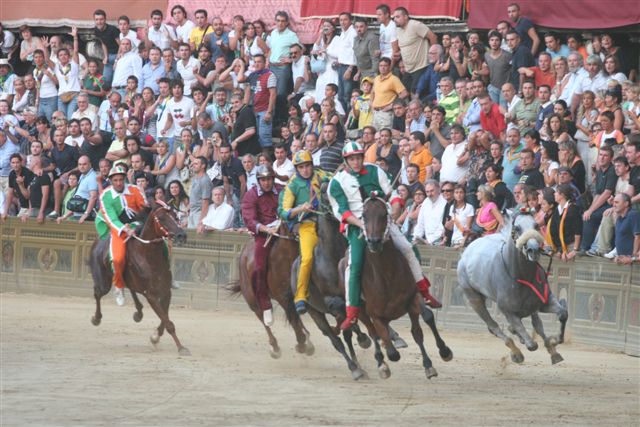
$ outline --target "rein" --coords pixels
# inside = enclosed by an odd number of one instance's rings
[[[391,225],[391,216],[387,213],[387,219],[384,233],[382,238],[383,242],[388,242]],[[363,203],[363,210],[367,203],[373,200],[377,200],[383,203],[385,210],[387,207],[386,200],[376,195],[373,195],[365,199]],[[362,234],[366,241],[368,239],[366,229],[366,225],[362,230]]]
[[[171,233],[163,226],[155,213],[151,213],[156,226],[157,226],[162,234],[162,237],[160,237],[148,240],[143,239],[135,234],[130,235],[125,241],[126,242],[132,237],[139,242],[143,244],[153,244],[162,242],[166,242],[170,237]],[[160,205],[165,209],[169,210],[172,208],[161,201]]]

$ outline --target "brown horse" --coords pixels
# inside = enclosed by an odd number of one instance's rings
[[[172,238],[178,245],[186,242],[186,234],[177,221],[176,212],[166,205],[152,202],[152,206],[143,211],[137,218],[143,221],[140,234],[127,242],[126,261],[124,280],[132,295],[136,308],[133,318],[135,322],[140,322],[143,316],[142,307],[136,293],[143,294],[162,322],[150,339],[153,344],[157,344],[165,329],[174,339],[180,355],[190,355],[189,350],[180,343],[175,331],[175,327],[168,314],[171,297],[172,276],[167,252],[166,241]],[[91,321],[96,326],[100,325],[102,317],[100,299],[111,290],[113,273],[109,262],[109,247],[110,237],[104,240],[96,239],[92,245],[89,262],[94,283],[94,294],[96,301],[96,311]]]
[[[278,230],[278,235],[283,237],[273,237],[275,240],[269,253],[268,262],[267,281],[270,297],[276,300],[284,310],[287,320],[293,328],[296,336],[297,344],[295,348],[297,352],[312,355],[315,349],[309,338],[309,332],[304,326],[295,309],[292,292],[289,287],[291,270],[291,266],[299,254],[299,245],[294,236],[283,222]],[[263,313],[258,305],[251,281],[254,265],[254,249],[255,241],[252,240],[244,246],[241,252],[239,262],[239,279],[226,288],[233,293],[241,293],[250,308],[256,315],[266,331],[269,339],[271,357],[277,360],[281,355],[281,351],[277,341],[270,328],[263,323]]]
[[[363,210],[363,219],[368,250],[365,256],[361,278],[364,306],[359,318],[366,326],[375,344],[375,355],[380,376],[387,379],[390,375],[390,370],[384,359],[379,342],[380,337],[386,349],[387,355],[391,361],[398,361],[400,356],[392,341],[389,331],[389,323],[408,313],[410,318],[412,335],[420,349],[427,379],[438,375],[423,345],[423,332],[419,323],[421,311],[425,321],[432,330],[442,359],[448,361],[452,359],[453,355],[438,333],[432,311],[425,305],[417,289],[407,261],[390,240],[385,240],[386,230],[388,226],[388,212],[385,199],[373,196],[365,200]],[[344,271],[346,264],[344,258],[341,262],[341,270]]]

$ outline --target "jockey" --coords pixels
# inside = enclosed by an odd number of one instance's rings
[[[146,206],[146,199],[143,192],[137,186],[125,183],[127,171],[123,165],[119,164],[111,168],[108,177],[111,183],[100,195],[100,210],[95,221],[95,226],[100,238],[104,240],[110,233],[110,255],[113,272],[114,293],[117,305],[124,306],[124,271],[126,260],[126,240],[135,233],[134,217]]]
[[[308,289],[313,263],[313,252],[318,240],[316,229],[316,223],[320,189],[321,183],[329,181],[330,175],[322,170],[314,168],[311,154],[305,150],[300,150],[293,155],[293,163],[297,173],[288,181],[280,200],[278,214],[285,221],[300,223],[299,234],[301,261],[297,281],[297,291],[294,299],[296,310],[300,315],[307,312]]]
[[[241,211],[244,222],[247,227],[255,236],[254,256],[254,271],[251,278],[251,282],[258,306],[263,312],[263,323],[269,327],[273,325],[273,316],[267,281],[267,264],[269,252],[274,241],[268,237],[277,232],[279,220],[277,215],[278,199],[282,186],[274,184],[275,173],[271,167],[266,165],[262,165],[257,168],[256,177],[258,184],[245,193],[241,205]]]
[[[345,168],[334,176],[329,185],[329,199],[335,216],[342,224],[341,229],[346,230],[346,234],[349,244],[347,269],[345,273],[347,313],[347,317],[341,325],[341,329],[346,329],[356,322],[359,313],[360,303],[361,273],[366,243],[361,231],[364,227],[362,216],[364,202],[362,193],[368,195],[375,191],[380,197],[386,197],[391,193],[392,188],[388,175],[377,166],[372,164],[363,164],[364,158],[364,151],[360,144],[352,141],[344,145],[342,153],[345,163]],[[394,223],[389,222],[389,235],[394,244],[406,258],[419,290],[428,304],[434,307],[441,307],[440,303],[429,293],[430,283],[423,274],[419,263],[412,249],[411,245]]]

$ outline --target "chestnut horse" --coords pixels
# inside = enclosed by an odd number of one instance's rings
[[[453,355],[440,336],[436,327],[433,313],[424,303],[417,289],[407,261],[390,239],[386,239],[389,217],[386,201],[374,195],[365,200],[363,210],[364,233],[368,249],[365,255],[361,279],[364,306],[359,318],[366,326],[375,344],[375,358],[378,364],[379,375],[383,378],[390,377],[390,370],[384,359],[379,342],[381,338],[386,349],[387,355],[391,361],[399,361],[400,355],[394,345],[389,332],[389,323],[408,313],[411,323],[411,332],[420,349],[427,379],[438,375],[423,345],[423,332],[418,321],[421,313],[434,334],[441,358],[445,361],[450,361]],[[341,261],[341,272],[346,268],[346,259]]]
[[[142,307],[136,293],[142,293],[162,322],[150,339],[153,344],[157,344],[165,329],[174,339],[180,355],[190,355],[189,350],[181,344],[176,334],[174,325],[169,316],[172,276],[166,245],[167,239],[173,239],[178,245],[186,242],[186,232],[180,227],[175,211],[166,204],[152,202],[151,207],[146,209],[137,216],[143,223],[139,235],[129,239],[127,244],[124,280],[132,295],[136,308],[133,318],[135,322],[140,322],[143,316]],[[96,302],[96,311],[91,321],[97,327],[101,322],[102,317],[100,299],[111,290],[113,274],[109,258],[110,237],[104,240],[96,239],[91,248],[89,263],[94,283],[94,294]]]
[[[312,355],[315,349],[309,338],[309,332],[304,326],[295,308],[293,300],[293,295],[289,287],[291,266],[299,254],[299,243],[283,222],[278,229],[278,237],[272,237],[275,241],[272,246],[268,258],[267,282],[269,289],[269,294],[271,298],[275,299],[284,310],[287,320],[293,328],[296,336],[297,344],[295,348],[297,352]],[[281,357],[281,350],[271,328],[263,324],[263,313],[258,305],[251,281],[254,265],[254,249],[255,241],[251,240],[242,249],[239,260],[239,279],[229,284],[226,289],[235,294],[241,293],[247,303],[267,332],[270,346],[270,356],[275,359]]]

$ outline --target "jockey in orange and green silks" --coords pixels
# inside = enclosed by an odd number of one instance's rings
[[[329,185],[328,195],[335,217],[342,223],[341,230],[345,231],[349,246],[347,259],[348,263],[345,274],[347,313],[347,318],[341,325],[341,329],[348,329],[357,319],[361,302],[361,275],[366,244],[362,231],[364,227],[362,217],[364,202],[362,194],[370,194],[375,191],[381,198],[391,194],[392,186],[388,176],[381,168],[372,164],[364,164],[364,151],[360,144],[352,141],[344,145],[342,153],[345,161],[345,168],[334,176]],[[408,263],[415,280],[418,289],[429,304],[436,307],[441,305],[428,292],[430,284],[424,276],[419,262],[410,243],[401,232],[395,223],[391,222],[389,226],[389,236],[396,247],[404,256]]]
[[[128,237],[134,234],[136,225],[133,221],[134,217],[146,206],[146,199],[143,192],[137,186],[126,183],[126,168],[121,165],[115,165],[108,174],[112,185],[105,189],[100,196],[100,210],[95,221],[96,229],[101,239],[106,239],[110,234],[110,256],[114,275],[113,280],[117,304],[124,305],[124,294],[123,290],[125,286],[123,274],[126,260],[126,241]]]

